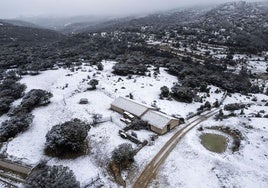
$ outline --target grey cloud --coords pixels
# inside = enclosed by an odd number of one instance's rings
[[[197,0],[193,1],[187,0],[0,0],[0,18],[7,18],[23,16],[35,16],[56,15],[60,16],[87,15],[124,15],[144,13],[152,12],[154,11],[171,9],[180,7],[185,6],[208,3],[212,3],[225,2],[229,0]]]

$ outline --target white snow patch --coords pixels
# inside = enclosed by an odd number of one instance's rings
[[[184,117],[190,112],[195,112],[201,103],[188,104],[179,102],[159,99],[160,89],[164,85],[170,88],[178,81],[176,77],[168,74],[162,67],[155,79],[153,73],[153,67],[150,68],[151,76],[134,76],[130,79],[112,74],[112,68],[116,62],[103,61],[104,71],[98,71],[96,67],[82,66],[80,70],[74,72],[64,69],[46,71],[36,76],[24,76],[20,82],[27,84],[27,91],[34,89],[42,89],[52,92],[53,96],[49,105],[37,108],[32,112],[35,117],[33,122],[27,131],[15,137],[7,146],[7,153],[17,157],[30,164],[35,164],[46,157],[43,152],[45,144],[45,136],[52,126],[69,120],[73,118],[79,118],[88,122],[92,121],[91,113],[98,113],[103,115],[105,120],[113,119],[90,129],[88,139],[90,152],[86,155],[73,160],[58,160],[54,158],[50,160],[48,164],[62,164],[71,168],[83,187],[90,182],[90,180],[100,176],[107,186],[116,187],[107,172],[106,168],[112,152],[117,146],[129,141],[122,139],[117,132],[125,126],[120,120],[121,115],[110,110],[110,104],[118,97],[133,94],[135,101],[149,105],[155,104],[168,115],[179,114]],[[268,178],[267,151],[268,146],[267,119],[261,118],[251,118],[251,122],[246,118],[247,122],[255,129],[246,129],[240,118],[232,118],[221,122],[207,121],[205,125],[224,125],[239,129],[245,135],[245,139],[242,143],[242,148],[238,153],[232,154],[226,152],[222,154],[217,154],[207,151],[200,143],[195,129],[190,132],[174,150],[159,171],[157,178],[161,186],[166,187],[215,187],[236,185],[240,187],[267,187]],[[143,148],[135,157],[135,164],[141,171],[172,135],[184,125],[181,125]],[[244,113],[255,113],[262,110],[268,111],[261,101],[268,99],[266,95],[255,94],[251,97],[233,93],[232,97],[227,97],[225,104],[237,102],[242,103],[253,103],[251,98],[256,97],[257,101],[249,108]],[[216,87],[210,85],[212,93],[205,99],[212,103],[221,98],[223,93],[215,94]],[[96,91],[85,91],[91,78],[99,79],[99,84]],[[134,131],[140,140],[147,139],[155,133],[144,131]],[[89,104],[83,105],[78,104],[81,98],[89,99]],[[137,174],[129,177],[128,184],[136,178]],[[7,116],[0,116],[0,123],[7,119]],[[204,92],[199,96],[207,96]],[[19,100],[12,105],[19,104]]]

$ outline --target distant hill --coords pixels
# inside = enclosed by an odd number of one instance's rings
[[[86,31],[89,29],[87,28],[94,27],[94,26],[99,24],[102,23],[106,23],[107,20],[106,19],[102,20],[89,20],[84,22],[70,23],[66,24],[57,30],[65,34],[75,34],[80,33],[84,31]]]
[[[86,16],[82,16],[64,17],[23,17],[19,19],[21,19],[39,26],[45,28],[57,31],[68,34],[78,33],[88,27],[96,24],[104,22],[111,19],[111,18],[104,16],[99,16],[90,15]]]
[[[32,44],[47,43],[60,40],[64,37],[64,35],[58,32],[46,29],[37,28],[28,26],[32,24],[29,24],[25,22],[16,21],[12,21],[8,23],[4,20],[0,20],[0,45],[13,43],[26,44]]]
[[[142,32],[141,28],[145,26],[147,27],[146,32],[157,35],[165,32],[169,32],[173,30],[179,31],[181,35],[192,35],[193,37],[206,43],[225,45],[232,47],[241,51],[254,53],[261,50],[268,50],[268,2],[248,2],[240,1],[238,2],[232,2],[219,5],[216,6],[192,8],[181,10],[177,10],[140,17],[132,17],[121,19],[117,19],[92,25],[76,31],[77,32],[96,32],[122,30],[133,32]]]
[[[198,19],[200,15],[202,15],[208,11],[212,9],[213,6],[199,6],[192,8],[182,8],[169,11],[161,12],[150,14],[132,16],[115,18],[108,18],[97,21],[89,21],[85,22],[73,23],[60,30],[67,33],[71,30],[75,33],[88,32],[96,32],[107,31],[127,29],[134,29],[132,30],[139,29],[143,26],[152,26],[158,30],[171,28],[172,27],[186,23],[192,22]]]
[[[8,19],[0,19],[0,22],[3,22],[8,23],[12,25],[19,26],[28,27],[37,28],[41,28],[41,27],[30,22],[22,21],[23,20]]]
[[[10,21],[0,20],[0,43],[13,43],[17,42],[28,43],[36,43],[57,41],[63,38],[65,34],[73,34],[99,32],[112,31],[124,31],[132,33],[144,33],[148,36],[153,33],[156,38],[161,38],[164,34],[173,32],[173,39],[176,35],[185,36],[190,36],[187,38],[196,41],[213,44],[226,45],[242,52],[249,52],[256,53],[257,51],[268,50],[268,2],[256,2],[252,3],[240,1],[218,5],[189,8],[157,13],[149,15],[120,18],[110,18],[104,17],[84,16],[68,18],[34,18],[32,20],[34,24],[26,22],[15,20]],[[65,43],[72,41],[76,44],[78,43],[76,39],[81,36],[72,35],[70,38],[68,37]],[[46,29],[36,28],[36,24],[41,25],[45,27],[57,30],[58,32]],[[181,40],[177,38],[176,40]]]

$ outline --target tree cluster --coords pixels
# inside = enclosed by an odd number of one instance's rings
[[[193,97],[194,99],[195,95],[192,89],[188,87],[182,87],[178,85],[176,85],[171,88],[172,94],[173,97],[177,100],[181,102],[192,103],[193,101]]]
[[[48,155],[59,157],[64,157],[70,155],[75,155],[73,154],[79,155],[83,154],[87,148],[86,139],[90,126],[86,123],[78,119],[73,119],[73,120],[65,122],[66,123],[56,125],[52,127],[52,129],[46,134],[45,153]]]
[[[131,144],[124,143],[120,145],[115,149],[113,150],[112,155],[112,160],[121,167],[120,168],[120,169],[124,169],[128,167],[130,167],[128,166],[134,162],[134,160],[135,150],[133,149]]]
[[[22,100],[20,105],[12,109],[8,114],[8,115],[13,116],[20,113],[28,113],[30,112],[36,107],[49,104],[50,103],[49,99],[53,96],[51,93],[44,90],[38,89],[33,89],[26,93]]]
[[[242,109],[246,107],[245,104],[233,103],[229,104],[227,104],[224,106],[224,110],[229,111],[233,111]]]
[[[10,106],[12,102],[21,97],[22,97],[23,93],[26,88],[26,86],[17,82],[18,78],[16,77],[5,77],[0,84],[0,116],[5,113],[6,113],[10,110]]]
[[[27,188],[41,187],[46,188],[74,188],[80,188],[80,183],[77,181],[73,171],[68,168],[61,165],[57,166],[48,166],[45,164],[39,164],[27,178],[24,187]]]
[[[4,121],[1,125],[0,130],[0,142],[5,142],[9,139],[14,137],[18,134],[24,131],[29,127],[33,120],[33,115],[29,114],[19,114],[19,115],[12,117],[8,120]]]
[[[208,69],[205,65],[201,65],[196,63],[187,64],[187,63],[182,61],[178,61],[168,65],[168,71],[172,74],[176,76],[182,81],[182,85],[186,87],[196,88],[202,91],[208,92],[207,85],[209,84],[214,85],[223,89],[231,93],[239,92],[240,93],[246,93],[250,92],[251,86],[250,78],[246,69],[242,69],[238,75],[230,72],[226,72],[221,69],[215,70]]]
[[[113,73],[119,75],[126,76],[130,74],[137,75],[145,75],[145,74],[147,71],[147,67],[143,64],[134,64],[128,63],[130,64],[123,63],[125,64],[121,63],[117,63],[113,68]]]

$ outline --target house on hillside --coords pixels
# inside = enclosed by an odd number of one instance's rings
[[[111,105],[111,109],[123,115],[128,114],[130,114],[142,120],[147,121],[150,126],[150,130],[156,133],[161,135],[166,133],[168,132],[172,129],[177,126],[181,123],[179,119],[170,116],[158,111],[154,108],[127,98],[122,97],[118,97]]]

